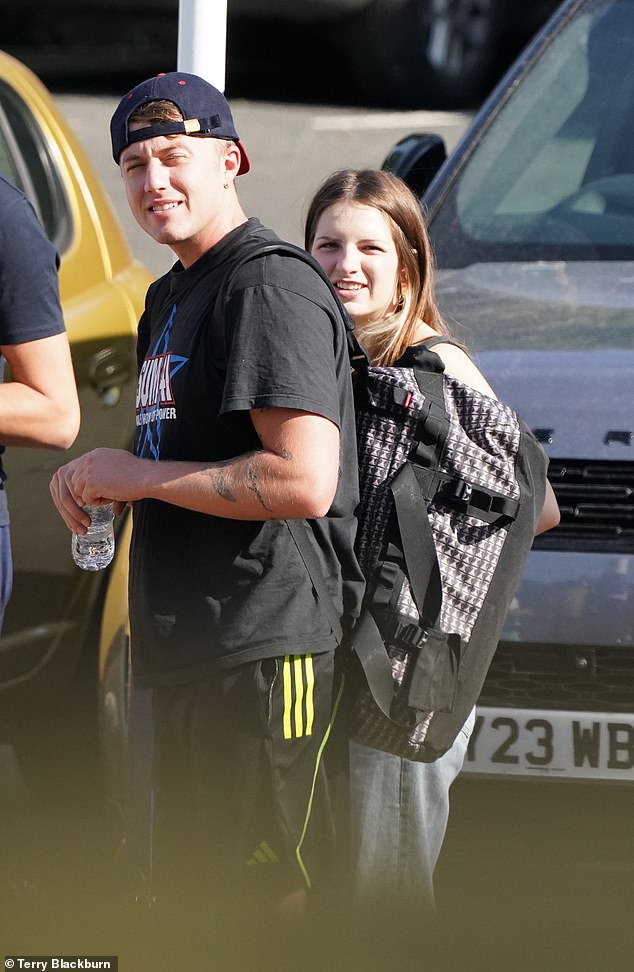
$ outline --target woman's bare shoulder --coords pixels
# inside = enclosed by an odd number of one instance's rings
[[[451,343],[434,344],[433,351],[439,355],[445,366],[446,373],[481,392],[492,397],[497,397],[491,387],[465,350]]]

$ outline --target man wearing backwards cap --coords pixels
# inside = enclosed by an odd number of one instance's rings
[[[88,520],[81,507],[114,500],[117,513],[132,501],[134,518],[130,565],[130,616],[135,684],[154,689],[155,871],[168,873],[174,887],[203,889],[227,902],[232,892],[258,885],[271,901],[302,901],[318,873],[330,853],[329,797],[322,758],[342,689],[334,665],[335,633],[286,521],[299,521],[340,615],[353,616],[363,589],[353,550],[357,488],[353,412],[344,321],[335,298],[312,267],[292,256],[271,253],[245,262],[222,288],[246,247],[278,238],[241,209],[234,180],[250,168],[224,95],[198,76],[172,72],[141,83],[122,99],[111,120],[112,147],[133,215],[148,234],[174,251],[179,262],[149,288],[138,338],[138,375],[135,454],[100,448],[64,466],[54,475],[50,490],[68,528],[84,533]],[[213,309],[223,288],[225,313]]]

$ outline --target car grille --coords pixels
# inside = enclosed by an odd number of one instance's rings
[[[509,707],[622,712],[632,712],[634,708],[634,645],[621,647],[573,647],[569,645],[552,645],[502,642],[498,647],[480,697],[479,704]]]
[[[604,549],[607,542],[610,551],[634,552],[634,462],[615,462],[551,459],[549,469],[549,477],[560,507],[561,519],[559,526],[536,539],[534,546],[542,549],[571,547],[589,549]]]

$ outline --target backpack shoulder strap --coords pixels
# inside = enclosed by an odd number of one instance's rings
[[[464,350],[463,345],[457,340],[448,335],[441,335],[439,334],[422,340],[418,343],[423,344],[428,348],[432,348],[440,344],[450,344]]]

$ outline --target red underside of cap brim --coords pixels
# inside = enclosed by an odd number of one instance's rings
[[[240,166],[238,172],[238,176],[247,173],[250,169],[250,162],[244,147],[240,141],[238,141],[237,144],[240,150],[241,156],[241,161]]]

